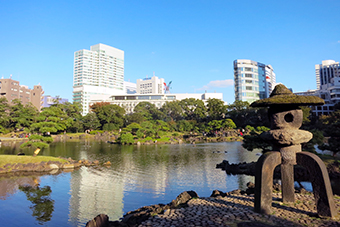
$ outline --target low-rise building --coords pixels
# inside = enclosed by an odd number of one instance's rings
[[[112,96],[104,102],[108,102],[111,104],[115,104],[122,107],[126,110],[126,114],[133,113],[134,107],[140,103],[145,101],[154,104],[157,108],[161,108],[164,103],[178,100],[179,101],[188,98],[193,98],[201,100],[206,104],[209,99],[215,98],[223,101],[223,93],[207,93],[199,94],[193,93],[189,94],[185,93],[183,94],[136,94],[116,95]],[[91,104],[98,102],[102,102],[104,100],[91,100]]]
[[[34,85],[34,89],[29,89],[28,86],[22,85],[19,84],[19,81],[14,80],[11,78],[6,79],[2,78],[1,80],[0,78],[0,97],[6,97],[7,100],[10,105],[14,99],[18,99],[21,100],[22,104],[25,105],[29,103],[31,103],[40,111],[42,107],[43,103],[43,96],[44,92],[41,85]]]

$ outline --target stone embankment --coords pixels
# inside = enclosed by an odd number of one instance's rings
[[[77,161],[70,158],[66,159],[64,159],[68,162],[64,163],[56,161],[50,161],[46,162],[44,161],[37,163],[29,163],[25,164],[21,163],[7,164],[0,168],[0,174],[16,173],[35,172],[53,172],[61,170],[71,170],[79,168],[82,166],[87,166],[87,167],[100,165],[99,161],[96,161],[98,160],[92,162],[87,160],[81,160]],[[111,164],[109,161],[107,163],[101,164],[106,166]],[[64,158],[59,157],[63,160]]]
[[[198,226],[221,227],[225,226],[236,227],[244,227],[248,226],[252,227],[293,226],[313,226],[317,227],[322,226],[340,226],[339,218],[334,219],[318,217],[313,194],[304,190],[295,194],[295,203],[285,204],[281,202],[282,194],[278,191],[273,191],[273,203],[271,215],[265,215],[254,212],[254,195],[252,194],[253,184],[249,184],[248,193],[238,190],[227,193],[215,190],[210,197],[204,197],[200,198],[195,192],[191,191],[185,192],[181,194],[169,204],[165,205],[162,204],[144,207],[126,214],[121,221],[109,221],[109,217],[103,214],[99,215],[87,223],[86,227],[100,227],[104,226],[117,227],[157,227],[161,226],[166,227],[183,227]],[[334,197],[337,211],[340,215],[340,197]],[[280,187],[275,185],[276,189]]]

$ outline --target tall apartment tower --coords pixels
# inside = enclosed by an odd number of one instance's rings
[[[82,104],[82,114],[85,115],[89,112],[89,104],[92,99],[100,100],[104,100],[113,95],[124,94],[124,51],[118,49],[104,44],[98,44],[90,47],[90,50],[83,49],[75,52],[74,55],[74,65],[73,88],[73,101]]]
[[[335,62],[334,60],[325,60],[320,64],[315,65],[316,82],[317,86],[316,94],[320,97],[325,100],[325,105],[321,106],[313,107],[312,109],[313,113],[317,116],[322,115],[326,115],[334,111],[334,105],[340,102],[340,66],[339,62]]]
[[[326,84],[331,83],[332,78],[339,77],[340,77],[340,67],[339,62],[335,62],[334,60],[326,60],[322,61],[322,64],[316,64],[315,67],[316,79],[317,89],[321,89],[321,86]]]
[[[267,65],[257,62],[250,60],[243,59],[239,59],[234,61],[234,72],[235,100],[246,101],[251,103],[257,100],[269,97],[276,83],[276,77],[273,69],[271,65]]]
[[[35,85],[33,89],[29,89],[28,86],[22,85],[19,84],[19,81],[14,80],[10,78],[8,79],[0,79],[0,97],[6,97],[7,100],[10,105],[14,99],[19,99],[23,105],[30,103],[38,109],[40,112],[43,104],[43,96],[44,92],[41,86],[42,85]]]

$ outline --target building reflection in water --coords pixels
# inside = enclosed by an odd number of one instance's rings
[[[0,198],[1,200],[5,200],[13,194],[15,194],[18,190],[20,185],[24,185],[35,186],[40,183],[40,177],[38,176],[13,176],[11,177],[1,177],[0,180]]]
[[[131,209],[136,209],[142,206],[151,205],[155,203],[168,203],[184,190],[199,190],[207,187],[209,191],[199,196],[209,196],[214,189],[222,190],[226,191],[227,181],[226,174],[215,168],[216,164],[223,159],[223,154],[218,155],[212,153],[211,144],[193,147],[189,145],[167,146],[158,145],[154,146],[125,146],[113,150],[110,157],[106,154],[105,158],[110,158],[112,165],[110,168],[101,167],[97,168],[89,168],[83,167],[78,171],[71,172],[71,188],[70,209],[69,218],[72,223],[85,223],[97,215],[103,213],[108,215],[111,220],[117,220],[123,216],[125,203],[137,203],[130,205]],[[79,159],[91,159],[91,153],[94,152],[88,144],[80,153]],[[100,154],[96,153],[95,157],[100,158]],[[223,144],[222,147],[213,149],[224,149]],[[166,196],[170,194],[170,198]],[[174,190],[175,195],[172,194]]]

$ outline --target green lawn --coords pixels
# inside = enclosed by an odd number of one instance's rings
[[[15,155],[0,155],[0,167],[2,167],[5,165],[9,163],[10,164],[20,163],[24,164],[31,163],[39,163],[43,161],[47,162],[50,161],[57,161],[62,163],[66,163],[67,161],[63,159],[58,158],[49,156],[37,156],[35,157],[28,155],[19,156]]]

